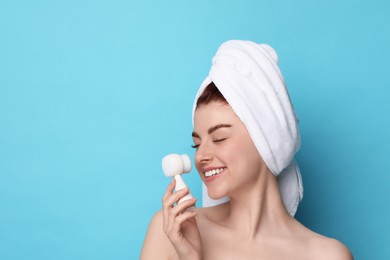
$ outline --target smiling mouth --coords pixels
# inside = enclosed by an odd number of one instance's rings
[[[217,168],[219,169],[214,169],[206,172],[204,173],[206,178],[211,177],[217,175],[221,173],[226,169],[224,168]]]

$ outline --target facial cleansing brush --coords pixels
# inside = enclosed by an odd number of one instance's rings
[[[191,168],[191,162],[189,156],[185,154],[180,155],[178,154],[169,154],[162,159],[162,166],[165,176],[170,177],[174,177],[176,181],[175,191],[176,190],[177,191],[182,189],[187,188],[187,186],[183,180],[181,176],[182,173],[186,173],[190,172]],[[188,193],[187,195],[180,199],[178,203],[180,203],[186,200],[193,198],[192,194]]]

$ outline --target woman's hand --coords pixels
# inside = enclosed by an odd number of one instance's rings
[[[189,192],[188,188],[173,192],[175,185],[175,180],[173,180],[169,185],[166,192],[163,197],[162,201],[163,205],[162,209],[163,213],[163,228],[166,235],[169,239],[174,247],[180,259],[201,259],[201,239],[195,218],[198,212],[192,211],[185,211],[190,207],[195,205],[196,200],[195,198],[181,202],[175,206],[176,203]]]

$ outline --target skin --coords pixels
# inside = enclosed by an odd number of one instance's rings
[[[195,164],[200,176],[208,188],[209,196],[216,199],[227,195],[231,198],[229,202],[211,208],[197,208],[191,211],[185,210],[196,204],[196,198],[176,205],[177,201],[188,193],[188,189],[174,192],[175,180],[170,183],[162,200],[163,207],[151,220],[140,257],[142,260],[155,259],[291,259],[322,259],[345,260],[353,259],[349,250],[339,241],[319,235],[309,230],[288,214],[284,207],[276,179],[262,159],[252,141],[245,127],[228,104],[221,102],[212,102],[197,108],[194,118],[194,130],[193,137],[196,148]],[[224,169],[220,176],[209,183],[206,178],[204,172],[216,168]]]

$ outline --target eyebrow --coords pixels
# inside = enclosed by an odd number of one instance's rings
[[[229,124],[217,124],[217,125],[210,127],[207,132],[209,133],[207,134],[211,134],[217,130],[221,128],[229,128],[233,126]],[[199,134],[195,133],[197,132],[192,132],[192,137],[200,138]]]

